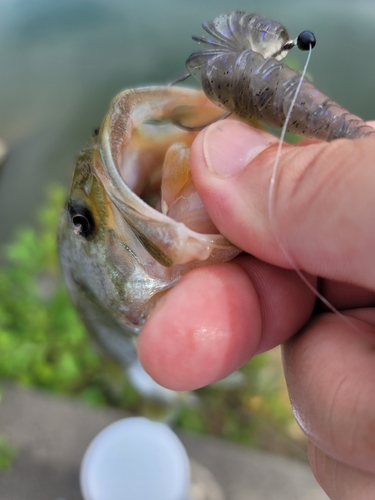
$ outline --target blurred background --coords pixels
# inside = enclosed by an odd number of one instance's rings
[[[97,354],[66,295],[60,279],[55,247],[55,236],[59,215],[74,167],[74,160],[80,148],[100,123],[113,96],[124,88],[166,83],[185,72],[184,60],[197,48],[190,35],[202,34],[201,23],[221,13],[236,9],[257,12],[284,23],[292,38],[307,28],[315,33],[317,41],[308,71],[317,87],[354,113],[366,119],[375,118],[374,80],[375,4],[372,0],[261,0],[229,2],[222,0],[136,0],[0,0],[0,135],[10,152],[0,172],[0,377],[78,396],[91,405],[110,405],[124,408],[134,414],[158,412],[136,394],[124,378],[121,369]],[[243,369],[245,377],[229,387],[212,387],[198,391],[198,403],[183,408],[175,422],[179,427],[212,434],[297,457],[304,442],[292,417],[282,376],[279,353],[275,351],[256,358]],[[296,50],[291,56],[294,65],[302,67],[305,55]]]

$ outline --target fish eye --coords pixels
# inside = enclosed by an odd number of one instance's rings
[[[75,232],[80,235],[86,238],[90,236],[93,232],[95,228],[95,224],[93,216],[91,212],[85,204],[81,201],[71,201],[68,205],[68,211],[71,222],[75,228]]]
[[[314,34],[310,31],[302,31],[297,38],[297,46],[300,50],[305,51],[312,49],[316,44],[316,39]]]

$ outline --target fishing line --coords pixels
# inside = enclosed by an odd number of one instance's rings
[[[350,319],[333,306],[310,282],[298,267],[295,261],[283,244],[276,229],[277,227],[275,223],[274,214],[276,195],[276,191],[281,153],[289,121],[300,90],[305,77],[308,65],[310,61],[312,50],[312,45],[310,44],[305,64],[298,84],[295,93],[288,111],[286,117],[284,124],[282,128],[275,159],[272,170],[269,189],[268,204],[268,209],[271,225],[277,242],[281,250],[289,263],[302,281],[310,290],[323,304],[352,328],[359,333],[359,330]]]

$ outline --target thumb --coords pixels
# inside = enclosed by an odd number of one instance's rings
[[[306,141],[296,146],[284,144],[278,166],[274,195],[270,206],[270,184],[279,140],[269,134],[233,120],[226,120],[212,124],[197,136],[191,151],[191,166],[194,182],[212,220],[223,235],[243,250],[267,262],[284,267],[296,265],[299,269],[315,275],[353,283],[375,289],[375,231],[374,227],[375,205],[375,136],[357,140],[340,139],[329,143]]]

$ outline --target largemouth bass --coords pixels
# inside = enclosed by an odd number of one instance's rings
[[[61,264],[68,291],[85,324],[108,353],[124,365],[133,362],[136,356],[133,343],[128,341],[138,333],[160,297],[179,280],[181,276],[194,267],[230,260],[240,252],[217,231],[207,214],[192,181],[189,164],[189,150],[197,132],[182,130],[180,125],[193,129],[218,118],[223,112],[208,100],[202,92],[184,88],[170,87],[152,87],[124,91],[113,100],[100,128],[80,154],[75,169],[72,184],[61,219],[58,238]]]

